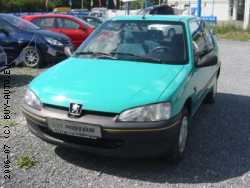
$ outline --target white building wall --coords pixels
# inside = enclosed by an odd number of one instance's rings
[[[230,12],[229,0],[202,0],[202,16],[217,16],[218,21],[228,21],[231,19]],[[186,12],[192,13],[191,12],[191,8],[193,7],[197,7],[197,1],[195,0],[168,0],[169,5],[170,4],[177,5],[177,7],[182,9],[186,6],[184,5],[191,5]]]
[[[243,28],[246,29],[250,29],[250,0],[246,0],[245,5],[245,10],[244,21]]]

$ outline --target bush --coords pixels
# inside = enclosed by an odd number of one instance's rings
[[[248,30],[249,31],[244,30],[238,26],[231,24],[226,24],[222,25],[218,25],[214,26],[214,29],[213,29],[215,32],[220,38],[232,40],[246,41],[250,40],[250,31]]]
[[[243,30],[240,28],[235,26],[235,25],[230,24],[226,24],[224,25],[217,25],[214,27],[214,31],[219,34],[225,34],[231,32],[237,32]]]
[[[4,0],[0,0],[0,6],[1,12],[29,12],[46,11],[47,9],[47,7],[45,5],[46,0],[7,0],[9,1]],[[52,1],[49,1],[48,6],[48,10],[52,10],[53,8],[57,6],[64,5],[66,1],[62,0],[56,0]]]

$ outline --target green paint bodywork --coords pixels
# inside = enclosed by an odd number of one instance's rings
[[[188,103],[192,109],[191,113],[194,114],[206,94],[210,91],[216,80],[215,75],[220,65],[200,68],[195,67],[193,55],[192,38],[189,28],[189,22],[194,17],[182,16],[147,16],[144,18],[141,16],[124,16],[113,18],[113,20],[146,20],[167,21],[182,22],[185,26],[189,60],[187,64],[183,65],[178,65],[158,64],[119,60],[84,58],[78,58],[72,57],[58,64],[44,72],[32,81],[29,87],[39,98],[43,104],[49,104],[68,108],[71,102],[82,104],[84,109],[94,111],[118,113],[131,108],[153,103],[166,102],[170,102],[172,107],[171,117],[177,114],[182,110],[184,105]]]

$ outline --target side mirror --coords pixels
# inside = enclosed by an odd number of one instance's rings
[[[212,55],[208,55],[207,57],[201,59],[196,63],[196,67],[202,67],[213,66],[217,64],[218,63],[218,59],[217,55],[213,54],[210,54]]]
[[[197,68],[198,67],[203,67],[216,65],[218,61],[218,58],[216,54],[211,52],[213,51],[211,50],[209,50],[199,51],[197,46],[194,42],[193,45],[194,62]]]
[[[8,31],[4,29],[0,28],[0,33],[3,33],[7,36],[9,36],[9,31]]]
[[[199,64],[198,63],[200,59],[201,54],[200,53],[196,44],[196,43],[193,42],[193,51],[195,64]]]

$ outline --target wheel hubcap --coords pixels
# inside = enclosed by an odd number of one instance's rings
[[[182,153],[184,152],[186,145],[188,133],[188,117],[186,116],[184,116],[182,120],[181,127],[180,126],[179,140],[179,144],[178,142],[179,148],[179,152]]]
[[[25,64],[32,66],[37,65],[37,64],[39,61],[39,55],[37,50],[33,48],[30,48],[26,49],[26,50],[24,54]]]

